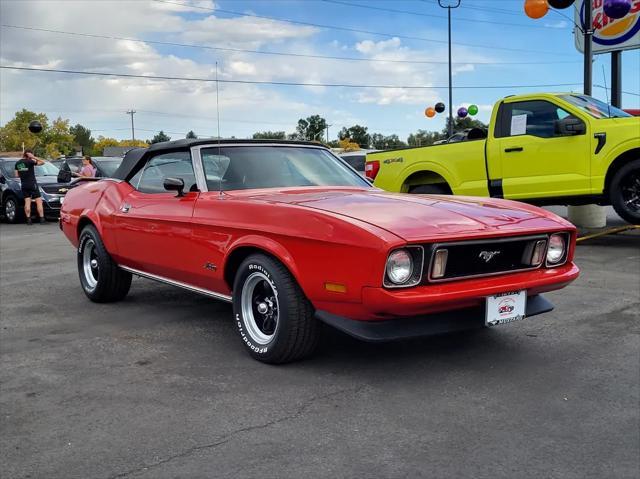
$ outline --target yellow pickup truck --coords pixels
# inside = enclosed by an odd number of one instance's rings
[[[468,132],[464,141],[422,147],[389,150],[368,154],[364,171],[377,187],[394,192],[449,194],[507,198],[538,204],[611,204],[622,218],[633,224],[640,224],[640,119],[591,97],[579,94],[545,94],[510,96],[498,101],[493,110],[488,133],[481,130]]]

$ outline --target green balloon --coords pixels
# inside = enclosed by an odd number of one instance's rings
[[[477,105],[470,105],[468,108],[468,114],[473,116],[477,114],[479,110]]]

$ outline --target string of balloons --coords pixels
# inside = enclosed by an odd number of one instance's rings
[[[464,118],[468,116],[475,116],[479,111],[478,105],[472,104],[467,107],[461,106],[457,111],[457,116],[460,118]],[[436,116],[436,114],[443,113],[446,108],[444,103],[440,102],[437,102],[434,107],[429,107],[425,109],[425,117],[432,118]]]
[[[548,12],[550,8],[559,9],[565,9],[573,5],[576,0],[525,0],[524,7],[526,15],[533,19],[538,19],[544,17]],[[603,7],[605,15],[612,19],[620,19],[627,15],[631,9],[632,4],[632,0],[604,0]]]

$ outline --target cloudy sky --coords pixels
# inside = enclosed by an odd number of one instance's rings
[[[417,129],[437,130],[444,126],[442,115],[432,120],[424,118],[424,108],[447,98],[446,12],[438,7],[436,0],[413,1],[233,0],[0,0],[1,33],[0,61],[1,65],[140,75],[215,79],[217,62],[219,80],[234,81],[393,86],[388,88],[277,85],[258,83],[219,83],[221,136],[250,137],[254,131],[273,130],[293,131],[298,118],[320,113],[331,124],[330,137],[334,138],[341,126],[366,125],[371,133],[397,134],[403,139]],[[462,0],[462,6],[453,13],[453,38],[454,84],[461,88],[454,90],[454,107],[474,103],[480,106],[479,118],[486,121],[494,100],[510,94],[531,91],[581,91],[582,73],[581,55],[575,50],[571,22],[554,12],[537,21],[529,20],[522,11],[522,0]],[[128,109],[135,109],[136,138],[150,138],[161,128],[176,140],[191,129],[201,136],[216,135],[216,88],[213,82],[87,76],[2,69],[0,73],[0,124],[6,123],[17,109],[26,108],[88,126],[95,134],[125,139],[131,137]],[[640,94],[640,50],[623,53],[623,90]],[[594,63],[594,84],[604,84],[602,65],[609,85],[609,55],[600,55]],[[624,94],[623,107],[640,108],[640,96]],[[593,95],[606,100],[605,89],[595,87]]]

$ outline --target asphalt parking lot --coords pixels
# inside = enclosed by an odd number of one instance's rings
[[[637,478],[640,471],[640,237],[637,231],[591,240],[579,246],[576,259],[583,275],[567,289],[547,295],[557,307],[554,312],[490,330],[383,345],[367,345],[336,333],[328,334],[321,351],[311,360],[283,366],[268,366],[252,360],[244,351],[232,325],[229,305],[143,279],[135,279],[129,297],[119,304],[99,305],[89,303],[79,287],[73,250],[53,222],[44,226],[0,225],[1,334],[0,397],[1,414],[0,475],[4,478],[287,478],[346,477],[415,478]]]

